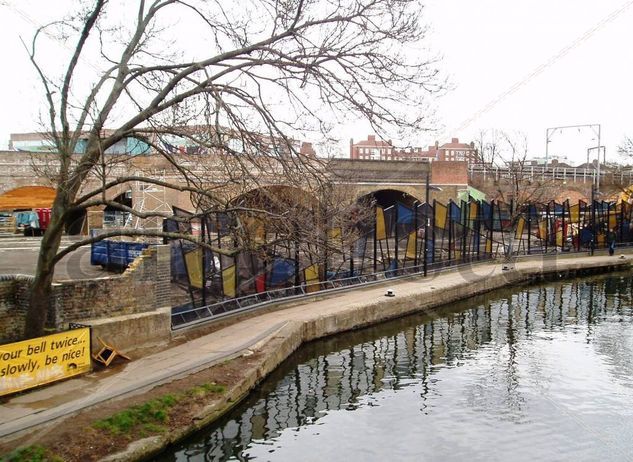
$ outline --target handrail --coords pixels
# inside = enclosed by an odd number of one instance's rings
[[[226,300],[196,308],[186,309],[179,312],[177,307],[172,310],[172,329],[176,330],[218,319],[225,316],[261,308],[279,301],[289,301],[305,297],[346,290],[351,287],[364,286],[392,280],[396,280],[424,274],[423,264],[420,265],[343,278],[293,286],[261,292],[241,297]],[[427,264],[427,274],[433,274],[443,269],[449,268],[453,269],[469,265],[473,263],[492,261],[493,255],[483,255],[472,259],[448,260]],[[316,291],[310,291],[309,288],[318,286]]]

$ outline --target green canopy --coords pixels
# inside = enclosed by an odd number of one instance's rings
[[[467,202],[471,199],[478,201],[486,201],[486,194],[471,186],[468,186],[467,189],[459,191],[457,195],[458,201],[462,201]]]

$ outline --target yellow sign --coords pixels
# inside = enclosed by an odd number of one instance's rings
[[[442,229],[446,229],[446,224],[448,212],[447,211],[447,207],[439,203],[435,203],[435,222],[434,224],[436,228]]]
[[[186,266],[189,278],[190,286],[198,288],[202,288],[203,286],[202,276],[203,272],[202,256],[203,256],[202,249],[196,249],[185,254],[185,258]]]
[[[314,292],[319,291],[320,287],[319,280],[319,269],[318,265],[314,264],[304,269],[304,274],[306,285],[306,292],[310,293]]]
[[[539,220],[538,226],[539,236],[538,234],[539,239],[543,240],[547,239],[547,223],[545,220],[541,220],[540,222]]]
[[[382,207],[376,207],[376,227],[375,236],[376,240],[383,240],[387,238],[386,231],[385,222],[384,211]]]
[[[525,225],[525,219],[524,217],[520,217],[518,221],[517,226],[515,232],[515,239],[519,239],[520,240],[522,239]]]
[[[88,372],[91,368],[90,343],[90,328],[80,328],[61,333],[9,344],[0,345],[0,396],[20,391],[41,385]]]
[[[225,298],[226,297],[232,298],[236,297],[236,271],[235,264],[223,269],[222,274],[223,290]]]
[[[563,237],[563,230],[562,228],[556,231],[556,246],[561,247],[563,247],[564,240]]]
[[[614,211],[610,211],[612,212],[609,212],[609,229],[614,230],[615,230],[617,223],[617,217],[615,212]]]
[[[327,237],[330,244],[333,248],[342,249],[342,230],[339,226],[334,228],[327,229]]]
[[[570,217],[570,221],[573,223],[579,223],[580,219],[580,211],[579,204],[575,204],[569,207]]]
[[[487,237],[485,247],[485,252],[488,253],[492,253],[493,245],[493,241]]]
[[[416,257],[416,231],[412,231],[408,236],[406,252],[405,257],[408,259],[415,259]]]

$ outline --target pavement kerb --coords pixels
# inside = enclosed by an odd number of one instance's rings
[[[463,279],[456,271],[447,271],[429,281],[417,280],[385,281],[398,289],[396,299],[384,297],[381,284],[364,290],[360,288],[312,302],[294,305],[290,308],[267,313],[238,322],[255,324],[257,318],[271,317],[272,326],[229,351],[225,350],[182,366],[180,371],[168,370],[152,377],[141,377],[133,384],[108,394],[106,389],[102,389],[102,396],[95,400],[89,399],[72,402],[65,408],[61,406],[36,413],[37,419],[18,419],[0,424],[0,437],[14,436],[36,426],[77,412],[104,401],[130,395],[205,369],[215,364],[241,356],[246,352],[268,350],[267,357],[253,374],[231,388],[227,395],[233,405],[247,395],[254,386],[274,369],[304,342],[330,335],[436,307],[480,293],[536,278],[549,273],[570,273],[578,270],[589,269],[607,270],[615,268],[624,269],[632,264],[629,258],[622,260],[615,257],[582,257],[574,259],[556,260],[552,266],[539,261],[514,262],[515,268],[508,271],[502,271],[499,263],[484,265],[493,271],[475,283]],[[157,445],[172,444],[176,435],[179,440],[222,415],[229,407],[227,401],[221,409],[210,409],[193,424]],[[332,304],[332,299],[349,297],[347,306]],[[136,455],[113,460],[136,460],[143,457],[135,451]],[[441,297],[425,297],[432,293],[441,294]],[[315,305],[320,305],[324,310],[315,310]],[[376,298],[368,302],[367,297]],[[142,364],[145,357],[138,360]]]

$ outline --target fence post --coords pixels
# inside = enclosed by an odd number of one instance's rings
[[[528,209],[527,207],[528,213],[528,218],[527,222],[528,226],[527,247],[527,254],[530,255],[531,253],[531,231],[532,211],[532,207],[534,207],[530,204],[528,204]]]

